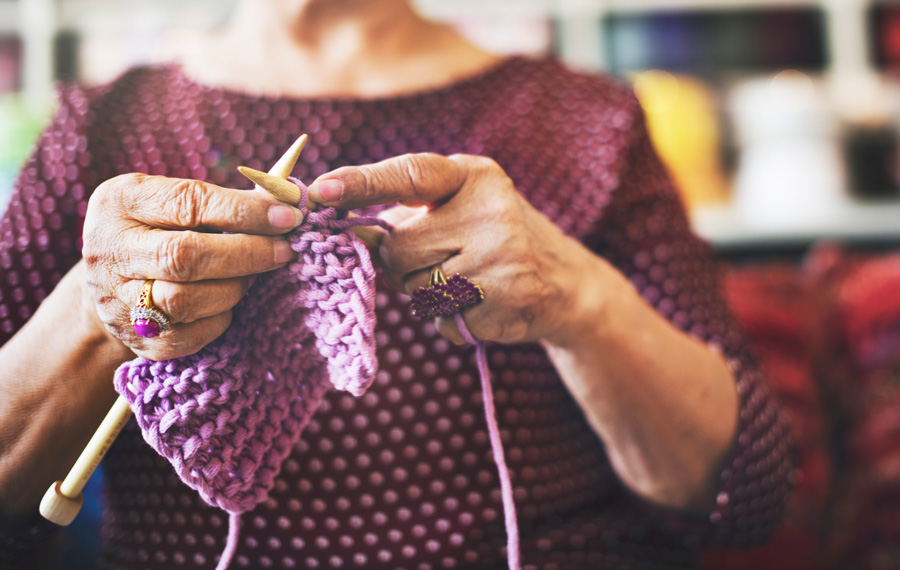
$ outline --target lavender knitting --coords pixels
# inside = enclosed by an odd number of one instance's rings
[[[374,271],[367,248],[349,229],[356,225],[386,225],[376,218],[349,218],[331,208],[307,213],[303,224],[290,235],[292,246],[299,259],[287,267],[261,276],[245,299],[234,309],[232,324],[223,336],[194,355],[160,362],[140,358],[122,365],[115,374],[115,389],[128,399],[146,442],[171,462],[180,478],[210,504],[230,512],[228,540],[216,570],[227,568],[237,548],[240,514],[266,500],[282,464],[330,386],[361,396],[374,379],[377,363],[375,356]],[[519,570],[518,534],[511,485],[495,416],[484,345],[471,336],[459,312],[455,313],[459,328],[476,348],[491,442],[500,477],[508,540],[509,569]],[[307,189],[300,181],[290,179],[301,188],[301,205],[306,203]]]
[[[283,462],[330,385],[360,396],[372,382],[377,368],[374,338],[374,272],[368,250],[348,229],[352,225],[380,223],[372,218],[355,218],[352,223],[332,208],[308,213],[303,223],[289,237],[299,259],[287,267],[261,276],[243,301],[234,309],[232,325],[220,339],[191,356],[159,362],[139,358],[122,365],[115,374],[115,388],[128,399],[146,442],[172,463],[179,477],[207,502],[232,513],[245,512],[266,499]],[[295,180],[305,194],[307,188]]]

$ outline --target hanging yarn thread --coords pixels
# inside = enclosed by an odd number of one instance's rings
[[[360,397],[374,380],[377,367],[375,352],[375,273],[367,247],[349,229],[357,225],[387,225],[377,218],[350,218],[332,207],[308,212],[303,206],[305,221],[288,236],[298,259],[286,267],[260,276],[250,292],[233,310],[232,324],[221,337],[194,355],[160,362],[139,358],[122,365],[115,374],[115,389],[128,399],[145,441],[172,464],[181,481],[197,491],[206,502],[230,513],[228,539],[216,570],[227,568],[237,548],[241,515],[267,499],[282,465],[330,386]],[[496,421],[484,345],[472,337],[458,312],[455,319],[468,342],[475,344],[490,439],[500,478],[508,542],[509,569],[519,570],[518,534],[511,486]],[[291,179],[301,189],[301,204],[306,204],[307,188],[299,180]]]

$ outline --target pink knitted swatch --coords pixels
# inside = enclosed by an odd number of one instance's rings
[[[194,355],[158,362],[140,358],[122,365],[115,374],[115,388],[128,399],[146,442],[172,463],[180,479],[199,492],[206,502],[233,513],[245,512],[266,499],[281,465],[330,385],[358,396],[372,383],[377,368],[374,337],[374,270],[366,246],[355,237],[334,208],[307,214],[303,224],[290,235],[292,247],[298,254],[297,261],[280,270],[261,275],[250,292],[234,309],[232,324],[223,336]]]
[[[115,374],[115,388],[128,399],[145,440],[172,464],[179,477],[208,503],[231,513],[227,544],[217,568],[227,568],[236,548],[241,514],[266,500],[282,464],[330,386],[361,396],[373,381],[377,368],[374,337],[375,274],[367,247],[351,233],[351,225],[385,225],[376,218],[347,219],[345,214],[331,208],[306,213],[303,224],[289,235],[298,259],[287,267],[260,276],[245,299],[234,308],[232,324],[224,335],[194,355],[158,362],[139,358],[122,365]],[[518,569],[518,539],[511,488],[493,408],[483,343],[477,343],[491,441],[500,474],[509,543],[508,553],[511,570]],[[301,204],[306,204],[306,186],[292,179],[302,190]]]

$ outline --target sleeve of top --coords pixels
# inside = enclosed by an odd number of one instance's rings
[[[40,137],[34,150],[20,172],[14,187],[11,200],[0,221],[0,345],[5,344],[25,323],[70,268],[80,259],[81,235],[88,194],[83,182],[83,170],[89,159],[86,149],[85,125],[89,117],[84,93],[74,88],[60,90],[58,111]],[[50,543],[59,538],[59,528],[35,513],[32,520],[23,524],[21,528],[0,530],[0,567],[39,567],[37,562],[46,552]]]
[[[81,234],[90,191],[85,184],[85,168],[90,162],[86,132],[90,116],[85,92],[73,87],[60,89],[58,111],[40,137],[34,150],[19,173],[9,204],[0,221],[0,333],[0,345],[4,344],[32,316],[39,305],[66,273],[81,257]]]
[[[792,437],[776,403],[768,393],[766,383],[752,354],[747,350],[721,292],[717,267],[710,247],[693,233],[676,190],[650,141],[639,106],[634,101],[627,145],[620,155],[619,185],[609,203],[603,226],[596,232],[590,245],[625,274],[647,302],[680,329],[704,342],[727,357],[735,376],[740,400],[739,425],[736,439],[719,477],[715,508],[705,516],[689,517],[651,505],[644,505],[666,529],[678,534],[689,548],[704,545],[752,545],[765,541],[777,528],[790,494],[796,461]]]

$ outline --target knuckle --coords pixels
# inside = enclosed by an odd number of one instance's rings
[[[91,215],[103,210],[110,200],[112,196],[116,191],[116,179],[109,179],[98,185],[89,198],[86,217],[91,217]]]
[[[198,233],[191,231],[182,231],[180,232],[169,232],[167,239],[162,240],[156,253],[156,262],[163,272],[173,281],[181,282],[194,280],[201,271],[199,265],[204,257],[199,254],[200,244]]]
[[[229,243],[229,256],[232,260],[232,270],[234,274],[257,273],[275,267],[274,258],[275,239],[258,238],[251,236],[240,236]]]
[[[398,165],[401,171],[405,176],[408,183],[414,186],[420,186],[425,175],[422,163],[422,158],[427,155],[412,155],[409,154],[398,157]]]
[[[121,175],[105,181],[98,186],[90,196],[86,210],[82,235],[85,247],[92,252],[90,248],[95,245],[104,233],[104,229],[109,226],[109,218],[114,217],[121,211],[123,204],[123,196],[122,187],[130,184],[127,180],[134,177],[134,175]]]
[[[450,158],[468,170],[469,172],[479,174],[505,174],[505,172],[499,164],[493,159],[486,156],[476,155],[454,154]]]
[[[427,190],[435,186],[434,181],[435,161],[443,157],[433,153],[417,153],[398,156],[396,174],[399,183],[411,190],[411,197],[418,201],[427,201],[429,197]]]
[[[95,309],[98,317],[105,326],[119,338],[125,321],[122,317],[121,303],[113,296],[96,290],[96,288],[92,287],[92,298],[94,299]]]
[[[127,210],[135,201],[144,199],[139,191],[135,192],[135,188],[140,189],[149,177],[141,173],[127,173],[116,176],[101,183],[90,196],[88,207],[88,212],[97,216],[106,216],[111,212]]]
[[[155,298],[154,302],[175,322],[189,323],[195,320],[193,308],[193,301],[189,292],[182,286],[176,286],[167,289],[165,296],[161,299]],[[154,292],[160,289],[154,288]]]
[[[104,325],[109,332],[117,339],[130,348],[135,344],[135,337],[137,337],[128,319],[119,319],[115,321],[104,321]]]
[[[152,177],[149,175],[142,173],[124,173],[116,176],[108,181],[112,184],[115,189],[120,190],[124,188],[135,187],[141,186],[145,181]]]
[[[89,280],[88,285],[98,318],[110,334],[127,345],[133,344],[135,335],[128,316],[128,309],[117,297],[109,292],[106,287],[102,287]]]
[[[123,232],[128,229],[129,212],[140,202],[148,200],[147,180],[158,178],[140,173],[129,173],[116,176],[101,183],[92,194],[89,200],[82,232],[82,256],[89,266],[108,264],[115,265],[116,261],[123,253],[125,240],[122,239]]]
[[[502,169],[494,159],[484,156],[471,156],[471,168],[476,170],[488,172],[491,171],[502,171]]]
[[[462,175],[471,186],[475,190],[488,186],[493,190],[488,195],[501,199],[508,199],[511,191],[515,192],[515,184],[500,164],[490,157],[473,155],[454,155],[450,158],[463,170]]]
[[[83,236],[82,257],[84,261],[89,275],[96,279],[99,278],[100,273],[111,269],[117,267],[117,254],[110,245],[108,237],[104,232],[96,231],[89,231]]]
[[[101,264],[107,258],[106,249],[102,244],[102,239],[96,230],[87,231],[87,228],[83,236],[82,257],[89,269]]]
[[[183,227],[198,227],[201,223],[202,218],[201,213],[208,207],[209,199],[209,194],[204,184],[196,180],[186,179],[179,179],[173,183],[163,185],[160,198],[164,204],[168,204],[172,220]]]

